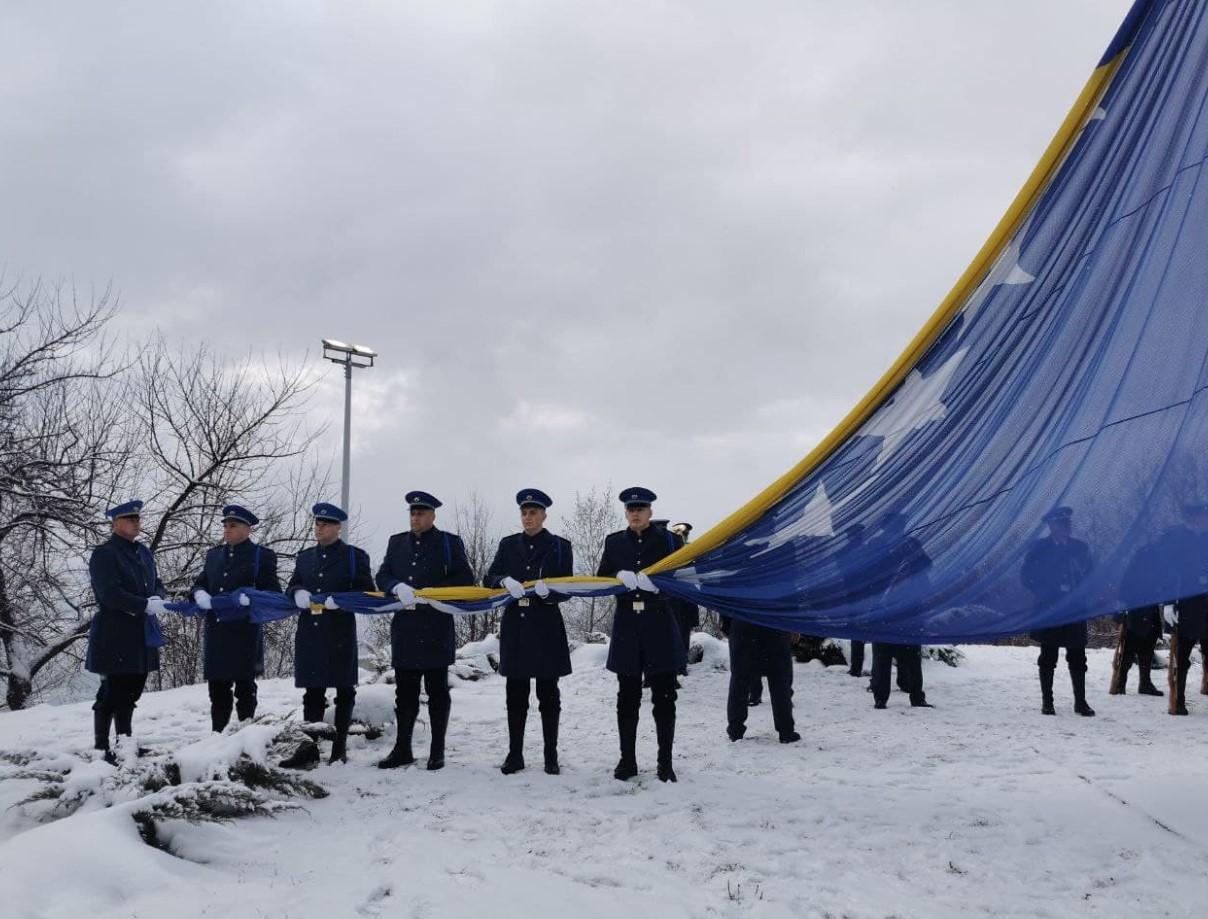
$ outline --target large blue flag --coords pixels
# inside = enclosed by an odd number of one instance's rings
[[[1208,146],[1208,4],[1198,0],[1137,1],[1044,158],[985,248],[896,366],[818,449],[744,508],[654,569],[662,589],[763,624],[810,633],[903,642],[982,640],[1208,592],[1208,370],[1208,182],[1203,182]]]

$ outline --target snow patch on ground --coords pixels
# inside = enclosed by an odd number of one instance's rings
[[[610,778],[617,754],[614,677],[602,669],[607,646],[583,645],[572,656],[576,673],[562,681],[562,776],[541,772],[541,724],[534,700],[527,732],[528,770],[506,778],[497,771],[507,746],[503,679],[455,680],[446,770],[374,768],[394,738],[350,738],[348,765],[323,765],[305,775],[331,792],[297,810],[217,825],[168,820],[157,826],[161,850],[143,844],[131,815],[170,788],[130,802],[94,794],[120,773],[92,760],[88,703],[38,708],[0,715],[0,898],[5,917],[315,916],[531,917],[809,917],[1199,917],[1208,896],[1207,697],[1192,695],[1190,718],[1170,718],[1163,699],[1106,695],[1110,653],[1091,651],[1088,683],[1097,718],[1075,717],[1065,671],[1058,672],[1056,718],[1040,716],[1034,648],[967,647],[961,668],[924,660],[928,697],[938,708],[913,710],[897,691],[885,711],[874,711],[866,683],[838,667],[794,665],[799,744],[778,744],[767,703],[751,710],[747,738],[734,744],[725,739],[726,645],[701,634],[693,636],[705,655],[683,680],[677,738],[678,785],[662,785],[653,776],[655,743],[647,698],[639,733],[640,778],[625,784]],[[184,755],[191,776],[213,775],[234,756],[266,756],[270,721],[300,716],[300,691],[284,680],[261,683],[261,723],[211,737],[204,685],[147,695],[136,712],[136,729],[144,746]],[[40,787],[38,772],[66,769],[73,788],[92,789],[96,808],[44,825],[37,819],[49,802],[18,803]],[[393,687],[379,682],[359,689],[357,715],[378,723],[393,721]],[[430,735],[422,719],[414,738],[421,765]]]

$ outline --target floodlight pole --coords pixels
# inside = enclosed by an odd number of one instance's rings
[[[377,354],[372,349],[331,339],[322,340],[324,358],[334,363],[343,365],[345,384],[342,471],[341,496],[341,507],[350,514],[351,420],[352,407],[351,402],[353,368],[373,367]]]
[[[349,502],[350,494],[350,458],[351,424],[352,362],[349,354],[344,365],[345,387],[344,421],[343,434],[343,451],[341,506],[348,514],[350,506]]]

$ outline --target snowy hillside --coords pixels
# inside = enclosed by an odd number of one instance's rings
[[[1058,671],[1058,718],[1040,717],[1033,649],[973,647],[957,670],[931,660],[923,666],[934,710],[914,709],[896,692],[887,711],[874,711],[863,681],[817,664],[796,665],[796,710],[803,743],[776,743],[767,703],[752,710],[747,739],[731,744],[724,736],[726,680],[718,645],[687,677],[681,697],[675,786],[655,780],[653,724],[645,703],[639,743],[640,779],[624,784],[610,777],[617,755],[614,678],[602,669],[604,646],[586,646],[575,652],[576,674],[563,681],[562,776],[540,771],[540,723],[534,707],[529,719],[527,771],[505,779],[497,770],[506,746],[503,681],[496,676],[455,686],[447,769],[380,771],[372,764],[390,749],[392,729],[379,739],[352,738],[349,763],[302,774],[330,793],[323,798],[266,794],[300,807],[223,823],[155,822],[159,849],[146,844],[132,815],[226,787],[226,767],[242,752],[261,759],[285,716],[297,717],[301,694],[284,680],[261,684],[261,722],[222,737],[209,736],[205,686],[147,695],[136,712],[136,735],[151,754],[118,770],[91,760],[89,705],[46,706],[0,716],[0,904],[6,917],[468,917],[921,917],[1204,916],[1208,889],[1208,697],[1193,695],[1191,718],[1169,718],[1163,699],[1106,696],[1108,653],[1092,652],[1088,682],[1096,719],[1074,716],[1063,669]],[[391,716],[392,686],[362,686],[357,713],[380,723]],[[181,783],[154,792],[132,791],[131,776],[163,773],[158,763],[175,762]],[[37,819],[78,804],[75,814],[46,824]],[[427,753],[426,725],[417,727],[417,753]],[[58,796],[17,804],[39,793]]]

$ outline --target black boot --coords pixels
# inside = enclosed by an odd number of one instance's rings
[[[544,747],[544,770],[547,774],[554,775],[560,774],[558,755],[558,745],[560,710],[541,712]]]
[[[676,719],[675,710],[659,712],[655,714],[657,745],[657,777],[664,782],[676,782],[677,778],[672,766],[672,760]]]
[[[116,735],[131,737],[132,733],[133,706],[114,709],[113,716],[114,727]]]
[[[1151,676],[1151,667],[1144,667],[1139,665],[1139,677],[1138,694],[1161,697],[1165,694],[1153,684]]]
[[[429,703],[429,716],[431,732],[431,740],[429,756],[426,769],[430,771],[435,771],[443,768],[445,764],[445,739],[450,713],[448,708],[433,710]]]
[[[109,736],[112,719],[111,715],[108,711],[94,708],[94,749],[104,752],[104,759],[112,765],[116,764],[116,758],[110,749]]]
[[[1050,668],[1042,667],[1039,670],[1040,683],[1042,694],[1042,714],[1047,715],[1055,715],[1055,710],[1053,698],[1054,669]]]
[[[636,761],[636,736],[638,724],[638,719],[624,718],[618,715],[618,730],[620,745],[620,759],[614,771],[614,778],[621,780],[627,780],[634,777],[639,773]]]
[[[505,775],[513,774],[524,769],[525,765],[523,754],[524,734],[527,718],[527,709],[513,708],[508,709],[507,716],[509,740],[509,749],[504,761],[500,768],[501,773]]]
[[[801,735],[794,730],[791,729],[787,731],[779,732],[779,741],[783,744],[794,743],[801,740]]]
[[[395,744],[391,752],[382,760],[378,762],[378,767],[384,769],[390,769],[414,763],[415,759],[412,752],[412,733],[417,714],[414,710],[406,711],[396,710],[397,732]]]
[[[1095,712],[1088,704],[1085,697],[1085,670],[1080,669],[1071,669],[1070,674],[1075,702],[1074,709],[1077,714],[1086,717],[1094,716]]]
[[[212,731],[216,733],[221,733],[229,723],[232,711],[232,707],[222,707],[211,705],[211,711]]]
[[[347,763],[346,745],[353,712],[353,703],[345,701],[337,701],[334,718],[336,733],[328,760],[328,764]]]

